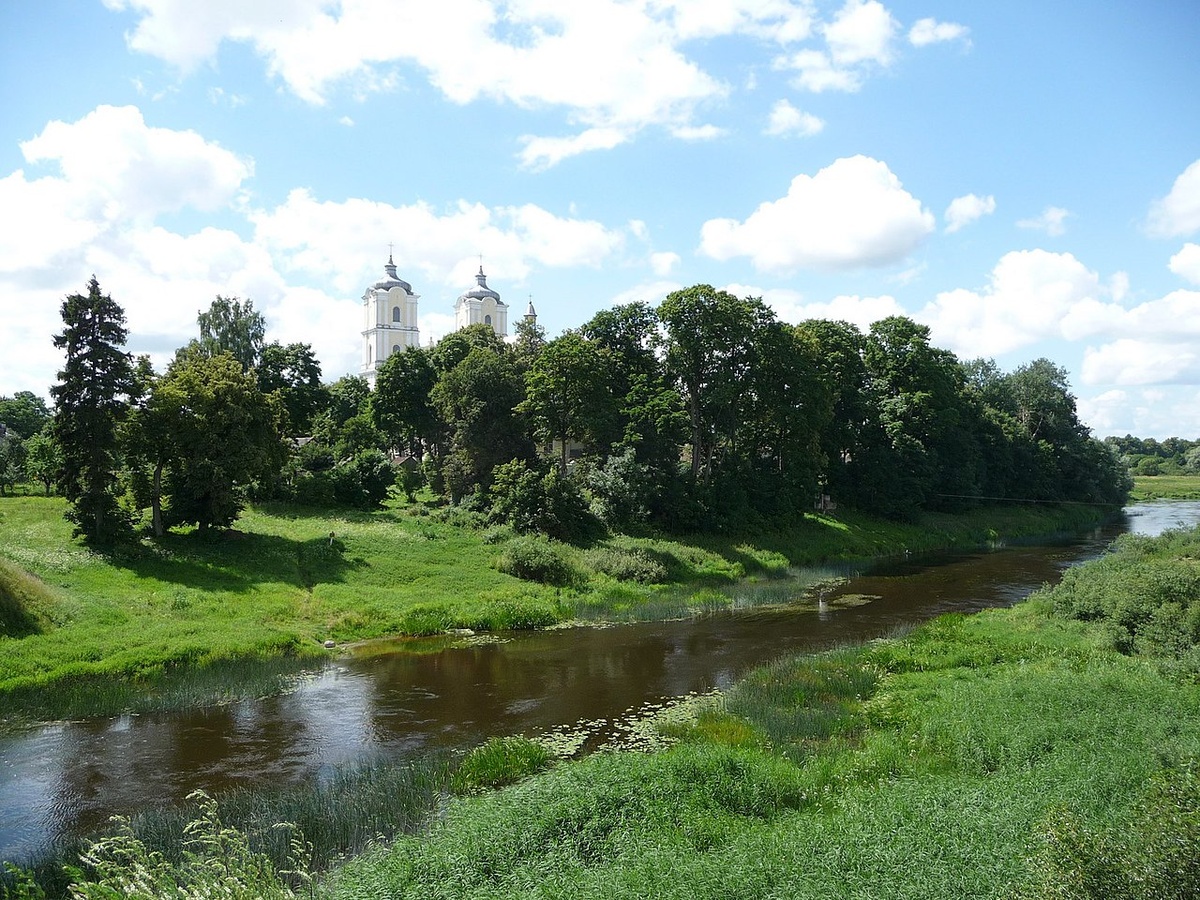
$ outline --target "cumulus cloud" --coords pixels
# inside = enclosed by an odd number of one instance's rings
[[[802,268],[843,270],[896,263],[914,250],[934,230],[934,216],[906,191],[885,163],[863,156],[839,159],[813,176],[799,175],[792,182],[786,197],[762,203],[743,223],[732,219],[712,219],[702,225],[700,252],[721,261],[747,256],[758,270],[783,273]]]
[[[1194,342],[1161,342],[1123,338],[1097,348],[1089,348],[1085,351],[1082,368],[1082,380],[1084,384],[1148,385],[1153,384],[1195,384],[1200,382],[1200,351]]]
[[[944,218],[946,222],[945,233],[954,233],[983,216],[994,213],[996,206],[995,198],[991,195],[981,197],[974,194],[969,194],[953,199],[945,211]]]
[[[1121,310],[1101,301],[1102,290],[1098,276],[1070,254],[1058,254],[1040,250],[1009,252],[993,268],[988,286],[981,290],[958,289],[941,293],[919,313],[921,320],[930,324],[934,341],[965,357],[991,356],[1009,352],[1051,337],[1079,338],[1100,332]]]
[[[810,319],[845,321],[857,326],[865,332],[873,323],[890,316],[908,314],[896,299],[888,295],[877,296],[839,295],[828,301],[809,301],[801,292],[789,289],[771,288],[765,289],[755,286],[732,282],[723,289],[736,296],[743,297],[759,297],[774,310],[780,320],[794,324]]]
[[[1172,256],[1169,262],[1170,271],[1193,283],[1200,284],[1200,245],[1193,243],[1187,243],[1179,252]]]
[[[1065,220],[1073,213],[1061,207],[1049,206],[1041,214],[1036,217],[1019,220],[1016,224],[1022,228],[1041,231],[1050,236],[1060,236],[1065,233]]]
[[[892,60],[894,38],[899,25],[889,11],[877,0],[848,0],[831,22],[821,27],[833,60],[837,65],[852,65],[869,61],[887,66]]]
[[[1187,235],[1200,231],[1200,159],[1190,165],[1177,178],[1167,196],[1155,201],[1151,206],[1147,224],[1148,232],[1155,236],[1170,237]]]
[[[911,28],[908,35],[909,42],[916,47],[923,47],[933,44],[960,40],[969,45],[969,29],[965,26],[957,23],[945,22],[940,22],[933,18],[924,18],[917,21]]]
[[[223,40],[248,43],[266,62],[269,72],[305,101],[321,105],[335,89],[346,85],[361,95],[395,88],[398,66],[417,69],[450,101],[463,104],[486,98],[524,108],[553,108],[563,111],[575,134],[527,137],[520,158],[531,167],[545,167],[577,153],[617,146],[651,125],[662,125],[684,138],[713,135],[711,128],[692,121],[698,105],[727,96],[729,87],[686,56],[680,44],[693,38],[741,35],[787,43],[808,37],[812,19],[802,4],[745,0],[721,5],[671,2],[648,4],[601,0],[584,4],[500,3],[493,0],[455,0],[434,4],[396,4],[379,0],[276,0],[248,5],[227,0],[214,0],[199,11],[191,0],[105,0],[114,9],[131,9],[141,17],[128,39],[131,47],[187,69],[214,56]]]
[[[438,337],[450,331],[452,298],[472,284],[480,251],[503,291],[539,268],[598,266],[622,248],[627,233],[572,214],[560,215],[533,204],[495,207],[464,201],[440,210],[421,204],[394,206],[356,199],[324,203],[305,191],[295,191],[279,206],[252,210],[243,195],[254,168],[250,162],[196,134],[148,126],[137,109],[101,107],[74,123],[53,122],[21,147],[31,165],[56,169],[33,178],[21,169],[0,180],[0,205],[12,214],[0,218],[0,295],[7,338],[0,360],[0,382],[8,392],[28,389],[44,396],[58,366],[49,337],[62,327],[57,312],[64,296],[83,290],[93,272],[126,312],[132,353],[148,353],[161,370],[175,349],[196,335],[196,315],[219,294],[250,299],[267,318],[269,339],[310,342],[330,378],[358,368],[357,304],[365,285],[380,276],[389,240],[396,241],[396,260],[419,293],[427,293],[422,318]],[[178,210],[200,209],[221,218],[225,227],[209,226],[188,234],[167,225]]]
[[[824,129],[825,123],[820,118],[797,108],[784,98],[775,103],[771,110],[767,127],[765,133],[772,136],[794,136],[808,137],[818,134]]]

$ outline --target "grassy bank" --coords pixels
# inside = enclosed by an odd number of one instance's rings
[[[1200,475],[1174,476],[1160,475],[1162,476],[1138,476],[1134,478],[1134,488],[1131,494],[1131,501],[1144,501],[1162,499],[1172,499],[1193,500],[1200,499]]]
[[[1085,526],[1099,515],[1093,507],[1002,507],[962,516],[932,516],[913,524],[881,522],[852,514],[811,518],[794,530],[753,536],[674,540],[615,537],[591,548],[579,548],[516,536],[504,529],[483,529],[420,506],[368,514],[327,515],[281,507],[248,510],[234,531],[207,538],[194,533],[173,534],[112,555],[94,555],[71,540],[61,500],[35,497],[0,498],[0,697],[7,712],[42,718],[197,705],[270,692],[291,672],[325,655],[324,641],[344,643],[391,635],[438,633],[451,628],[490,630],[546,626],[576,620],[670,617],[732,604],[731,585],[786,576],[794,566],[914,550],[978,544],[1002,537],[1051,533]]]
[[[749,676],[689,726],[675,728],[681,743],[658,754],[605,754],[560,766],[488,796],[455,800],[431,831],[361,857],[339,871],[329,887],[334,897],[594,897],[1185,898],[1200,893],[1200,583],[1200,531],[1161,540],[1125,540],[1116,554],[1070,573],[1064,584],[1009,610],[942,618],[905,636],[770,666]]]

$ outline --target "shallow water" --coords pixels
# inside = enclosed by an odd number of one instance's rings
[[[1115,536],[1129,529],[1145,535],[1200,521],[1200,502],[1160,502],[1131,506],[1124,522],[1067,541],[984,551],[922,555],[887,561],[843,578],[835,586],[806,590],[831,572],[797,573],[794,597],[781,592],[779,582],[738,587],[736,611],[681,621],[493,635],[395,641],[301,679],[289,694],[196,712],[132,716],[56,724],[0,737],[0,859],[22,860],[56,837],[92,832],[113,815],[180,800],[196,788],[214,793],[234,787],[284,787],[329,778],[341,767],[367,761],[407,759],[434,748],[466,748],[494,735],[551,733],[564,729],[586,734],[585,751],[609,741],[631,714],[671,699],[728,686],[748,669],[783,655],[881,636],[942,613],[1011,605],[1073,564],[1099,554]],[[773,605],[758,605],[766,595]]]

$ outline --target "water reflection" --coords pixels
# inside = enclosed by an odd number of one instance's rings
[[[898,559],[823,588],[800,604],[782,602],[763,608],[747,593],[740,611],[687,621],[514,634],[447,647],[447,639],[396,641],[388,650],[345,660],[301,681],[291,694],[186,714],[129,716],[48,726],[0,738],[0,859],[20,859],[54,836],[95,830],[113,813],[129,814],[148,805],[179,801],[197,787],[214,793],[238,786],[291,786],[331,777],[340,767],[376,758],[405,759],[434,748],[467,747],[495,734],[547,732],[582,720],[615,723],[629,711],[670,698],[727,687],[747,669],[786,654],[872,638],[944,612],[1008,605],[1058,577],[1066,566],[1100,552],[1125,525],[1058,545]],[[1130,510],[1129,527],[1146,535],[1200,520],[1200,502],[1143,504]],[[778,583],[761,589],[783,602]]]

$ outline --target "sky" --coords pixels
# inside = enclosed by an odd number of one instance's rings
[[[944,2],[936,0],[179,0],[3,0],[0,24],[0,395],[28,389],[46,398],[63,358],[53,345],[63,299],[96,279],[126,311],[130,352],[149,354],[159,371],[198,330],[195,317],[218,295],[249,299],[267,319],[267,340],[311,343],[328,382],[361,368],[361,297],[391,256],[419,296],[422,344],[451,332],[455,297],[471,288],[480,264],[516,319],[532,301],[550,338],[618,302],[659,303],[670,291],[700,283],[765,300],[787,322],[830,317],[861,326],[897,313],[929,325],[933,342],[965,359],[992,358],[1006,372],[1042,356],[1067,369],[1081,418],[1097,435],[1200,438],[1200,10],[1189,0]]]

